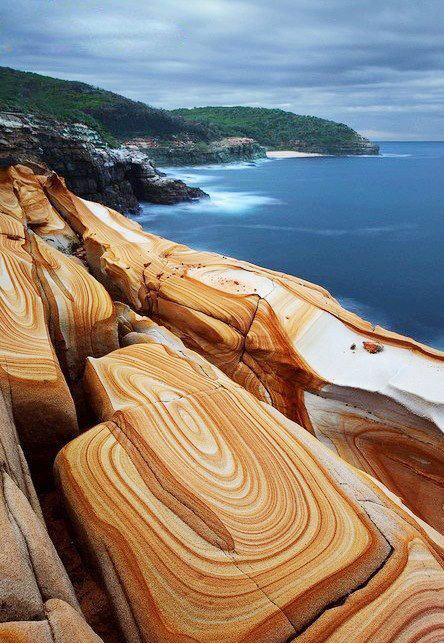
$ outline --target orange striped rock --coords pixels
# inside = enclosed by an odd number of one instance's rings
[[[48,459],[77,432],[77,421],[73,401],[62,373],[66,376],[81,408],[82,396],[77,384],[83,373],[85,359],[89,355],[100,356],[119,347],[114,306],[109,294],[88,272],[81,262],[65,255],[45,240],[51,232],[46,228],[58,220],[70,230],[48,200],[37,177],[27,168],[18,166],[2,172],[0,179],[0,247],[2,266],[0,304],[0,382],[10,387],[14,412],[25,450],[35,459],[45,451]]]
[[[29,251],[26,227],[15,218],[0,211],[0,388],[10,389],[13,410],[22,443],[26,451],[36,455],[36,450],[42,449],[54,454],[58,448],[77,433],[77,422],[73,401],[53,348],[46,322],[45,309],[35,278],[35,265]]]
[[[0,183],[3,184],[3,189],[0,193],[9,200],[13,191],[21,207],[15,211],[22,222],[27,224],[41,237],[55,247],[63,251],[68,250],[79,243],[79,239],[75,233],[53,207],[42,189],[42,185],[46,180],[46,176],[36,176],[30,168],[19,165],[0,171]]]
[[[172,641],[217,643],[298,641],[315,643],[351,641],[358,642],[439,641],[444,621],[444,539],[410,513],[383,486],[349,466],[307,432],[272,407],[260,401],[188,349],[170,344],[168,335],[159,331],[157,339],[128,346],[99,359],[89,359],[84,382],[97,416],[103,422],[71,442],[59,454],[56,465],[59,482],[81,540],[97,564],[127,641],[147,643]]]
[[[261,400],[269,403],[303,426],[350,463],[379,479],[420,516],[444,533],[444,354],[398,334],[371,325],[344,309],[323,289],[300,279],[215,254],[195,251],[143,231],[138,224],[103,206],[80,199],[67,190],[62,180],[53,175],[44,181],[44,189],[50,200],[83,239],[91,270],[113,295],[168,327],[175,334]]]

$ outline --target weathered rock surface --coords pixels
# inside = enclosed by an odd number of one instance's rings
[[[102,643],[102,639],[97,636],[78,612],[65,602],[57,599],[52,599],[45,602],[43,609],[43,619],[36,621],[21,621],[0,623],[0,642],[5,643]]]
[[[0,251],[1,273],[0,306],[0,388],[10,391],[13,412],[24,449],[27,453],[50,460],[61,446],[77,433],[77,421],[73,401],[52,345],[46,321],[45,306],[35,280],[35,263],[30,250],[29,235],[23,213],[15,190],[10,189],[10,177],[5,170],[0,177],[2,187],[0,198]]]
[[[18,164],[30,165],[35,164],[43,164],[63,175],[71,189],[83,197],[101,202],[123,211],[138,212],[140,200],[169,204],[196,199],[207,196],[201,189],[188,187],[184,182],[165,177],[159,174],[145,154],[122,147],[115,149],[108,147],[95,131],[83,125],[69,125],[41,119],[33,115],[14,114],[0,111],[0,167]]]
[[[82,375],[86,356],[101,356],[119,347],[114,305],[107,291],[90,275],[82,264],[60,252],[54,246],[64,247],[67,240],[75,240],[75,244],[80,244],[80,240],[55,211],[47,199],[37,179],[28,168],[20,167],[1,171],[0,213],[0,245],[2,263],[2,286],[0,305],[2,336],[0,348],[0,386],[10,388],[13,410],[24,447],[31,460],[46,459],[49,463],[61,446],[77,433],[77,418],[71,393],[82,396],[77,384]],[[63,221],[64,229],[57,225],[59,220]],[[52,241],[53,246],[45,242],[45,238]],[[41,234],[41,239],[32,229]]]
[[[442,353],[370,325],[344,310],[325,290],[298,279],[210,253],[199,253],[148,233],[117,212],[74,196],[54,173],[34,175],[28,168],[16,167],[0,172],[0,246],[2,263],[0,303],[0,508],[4,548],[0,555],[0,642],[100,643],[81,615],[73,588],[43,525],[40,508],[14,426],[14,417],[29,454],[52,453],[77,432],[76,413],[101,423],[70,442],[58,456],[57,473],[79,541],[100,574],[125,639],[131,643],[160,641],[345,643],[440,642],[444,617],[444,540],[427,522],[442,529]],[[102,620],[108,608],[76,562],[68,564],[89,620],[109,643],[119,641]],[[418,519],[383,483],[420,514]],[[337,453],[362,470],[348,466]]]
[[[144,151],[157,165],[195,165],[247,161],[266,157],[266,150],[253,139],[244,137],[228,137],[219,140],[207,143],[188,141],[180,141],[164,144],[148,139],[138,138],[129,140],[126,144],[126,148]]]
[[[300,279],[215,254],[198,252],[143,231],[139,225],[100,205],[84,201],[70,194],[58,178],[53,176],[45,182],[45,190],[53,203],[82,238],[89,264],[94,274],[116,298],[159,321],[261,400],[270,403],[290,418],[297,421],[349,462],[381,480],[421,517],[444,532],[444,371],[443,354],[410,339],[371,325],[343,308],[323,289]],[[376,345],[378,350],[370,350],[368,345]]]
[[[344,641],[351,630],[354,642],[404,640],[419,640],[426,630],[431,640],[438,640],[444,617],[444,563],[441,537],[415,519],[366,476],[349,467],[310,434],[227,378],[223,373],[183,347],[158,344],[153,336],[151,342],[129,346],[99,359],[89,359],[84,382],[98,417],[103,422],[70,443],[58,456],[57,468],[62,488],[81,538],[98,564],[127,641],[222,641]]]
[[[356,134],[355,140],[349,141],[343,141],[339,143],[333,143],[331,142],[324,144],[318,142],[313,144],[303,141],[294,140],[288,148],[297,151],[311,153],[317,153],[331,155],[375,155],[379,154],[379,146],[360,135]]]
[[[36,176],[26,166],[0,170],[0,256],[2,263],[0,286],[0,315],[2,331],[0,335],[0,512],[3,516],[1,529],[3,550],[0,554],[0,641],[14,642],[91,643],[100,641],[81,615],[72,585],[44,526],[42,513],[12,417],[17,419],[21,438],[41,488],[51,487],[51,460],[63,444],[77,433],[77,420],[70,388],[77,402],[78,415],[82,415],[84,400],[79,382],[88,355],[103,355],[119,346],[117,330],[117,313],[108,293],[87,271],[80,261],[58,251],[71,252],[81,245],[79,238],[49,203]],[[108,643],[122,640],[111,635],[103,617],[107,610],[106,600],[92,581],[84,577],[79,589],[79,571],[75,570],[77,587],[90,620],[105,634]],[[99,598],[102,604],[91,607]]]
[[[13,418],[10,394],[8,388],[4,387],[0,394],[0,470],[4,472],[21,493],[25,496],[31,508],[39,519],[43,519],[40,506],[30,474],[27,462],[22,451]]]
[[[94,634],[81,615],[71,583],[45,528],[40,507],[18,439],[13,421],[9,396],[0,392],[0,519],[1,537],[0,564],[0,642],[18,643],[100,643],[101,639]]]

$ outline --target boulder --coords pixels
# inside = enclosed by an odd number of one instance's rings
[[[43,615],[42,620],[34,621],[20,621],[0,623],[0,643],[103,643],[101,638],[97,636],[77,611],[64,601],[56,599],[52,599],[45,602],[43,609]]]
[[[27,499],[32,509],[39,519],[43,521],[40,504],[38,500],[30,474],[27,462],[24,456],[19,440],[13,418],[10,391],[7,386],[3,386],[3,390],[0,389],[0,470],[5,472],[16,486],[23,494]]]
[[[41,182],[45,180],[45,169],[35,170],[43,174],[35,174],[29,167],[17,165],[9,168],[2,174],[3,193],[4,197],[7,190],[16,190],[16,196],[21,208],[20,220],[25,223],[43,239],[56,248],[68,254],[72,252],[81,244],[80,239],[51,205],[41,187]]]

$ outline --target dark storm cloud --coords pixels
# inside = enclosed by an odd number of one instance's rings
[[[163,0],[159,3],[137,0],[15,0],[0,8],[0,64],[63,78],[82,80],[152,104],[167,107],[219,104],[245,104],[282,107],[300,113],[309,113],[345,122],[375,138],[407,138],[444,139],[443,99],[444,95],[443,50],[444,0],[277,0],[273,2],[260,0]]]

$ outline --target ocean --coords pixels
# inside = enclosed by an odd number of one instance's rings
[[[143,204],[143,213],[135,218],[148,231],[202,250],[208,250],[247,260],[265,267],[293,274],[323,286],[348,309],[368,320],[444,350],[444,142],[382,142],[380,157],[322,157],[261,160],[229,165],[164,169],[168,174],[200,187],[210,194],[211,200],[172,206]]]

